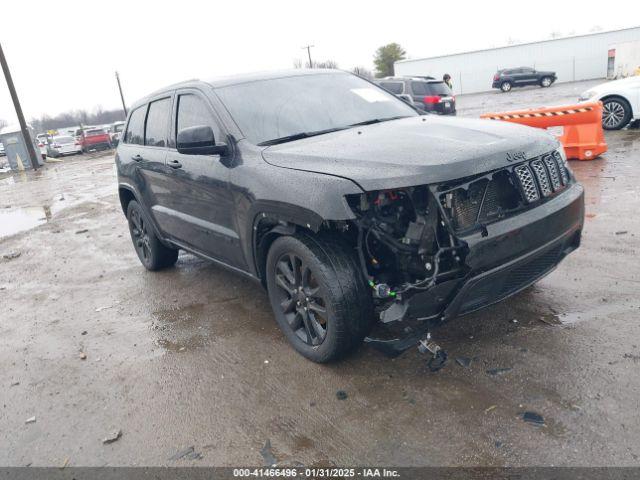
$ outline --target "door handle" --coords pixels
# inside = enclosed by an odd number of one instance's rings
[[[139,162],[143,160],[143,157],[140,155],[139,154],[132,156],[131,159],[137,162]]]
[[[174,169],[178,169],[182,167],[182,163],[177,160],[172,160],[168,161],[168,166]]]

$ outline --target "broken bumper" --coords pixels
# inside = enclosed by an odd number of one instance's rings
[[[416,329],[408,336],[401,339],[389,340],[366,339],[389,354],[398,353],[412,346],[429,330],[442,322],[480,309],[500,301],[528,287],[552,271],[563,258],[579,246],[584,216],[584,191],[580,184],[576,183],[560,195],[534,209],[488,226],[486,236],[480,232],[461,238],[470,246],[467,261],[470,271],[466,278],[450,280],[439,284],[429,290],[415,294],[406,300],[408,304],[407,317],[424,320],[421,328]]]

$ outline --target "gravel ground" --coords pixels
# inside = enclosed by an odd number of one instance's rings
[[[638,465],[640,452],[640,353],[639,192],[640,131],[630,130],[606,133],[610,151],[597,161],[571,163],[586,192],[586,221],[582,247],[535,286],[502,303],[450,323],[435,336],[449,352],[450,364],[438,373],[429,373],[423,356],[413,350],[392,361],[366,346],[341,363],[323,366],[307,362],[290,348],[274,322],[266,294],[258,285],[193,256],[182,253],[175,268],[159,273],[147,273],[136,258],[117,198],[113,156],[72,157],[37,171],[0,177],[0,391],[0,465],[71,466],[130,465],[262,465],[261,449],[269,439],[273,456],[281,463],[301,462],[305,465],[430,465],[501,466],[560,465],[569,466]],[[475,116],[481,112],[571,102],[594,81],[518,90],[505,94],[495,92],[458,97],[460,115]],[[537,412],[545,420],[542,426],[522,421],[523,411]],[[119,429],[123,436],[108,445],[101,440]],[[193,445],[195,454],[176,459],[175,454]],[[470,360],[468,367],[456,363],[456,357]],[[337,390],[346,391],[347,399],[337,399]]]

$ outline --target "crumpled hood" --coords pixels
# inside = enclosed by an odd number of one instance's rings
[[[265,161],[275,166],[319,173],[347,178],[357,183],[366,191],[442,182],[479,174],[552,151],[560,144],[554,137],[542,130],[504,122],[488,120],[464,119],[426,115],[354,128],[264,148],[262,155]]]

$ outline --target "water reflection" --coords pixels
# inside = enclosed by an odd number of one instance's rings
[[[0,210],[0,238],[6,237],[38,226],[51,220],[52,216],[51,209],[49,205],[40,207],[30,207],[15,209],[10,209]]]

